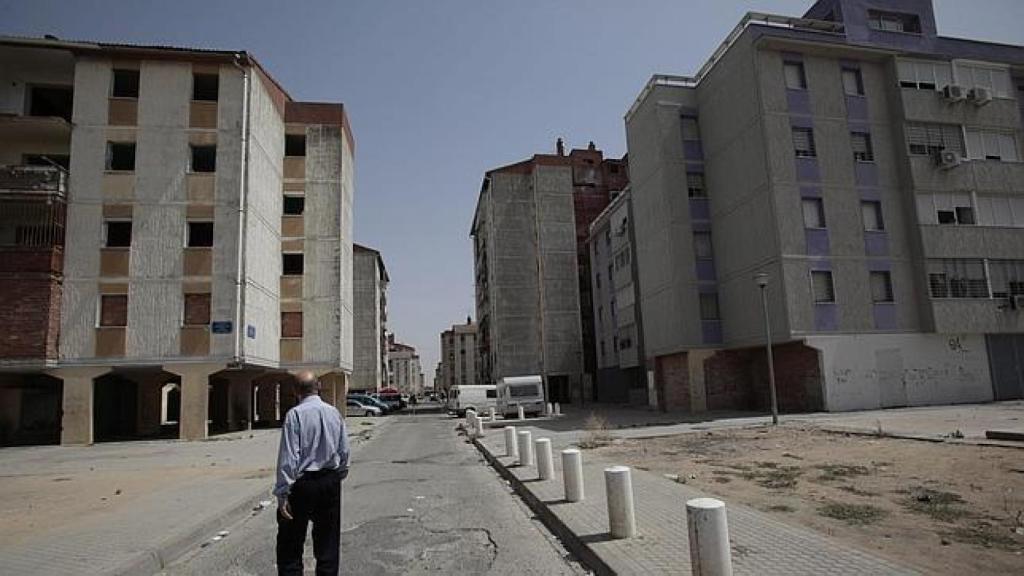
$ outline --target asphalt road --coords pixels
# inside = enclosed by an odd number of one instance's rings
[[[453,431],[459,421],[440,414],[388,416],[395,420],[354,451],[349,478],[343,483],[342,573],[367,576],[409,574],[578,575],[585,572],[568,558],[560,546],[485,462],[474,447]],[[269,508],[231,527],[228,537],[189,554],[163,572],[169,576],[219,574],[234,575],[275,575],[274,546],[276,527],[274,511]],[[306,574],[313,574],[312,546],[307,538]]]

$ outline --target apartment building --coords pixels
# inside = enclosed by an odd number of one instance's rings
[[[764,320],[754,274],[765,272],[780,405],[784,410],[845,410],[1020,398],[1024,393],[1024,169],[1021,159],[1022,111],[1024,107],[1024,47],[939,36],[930,0],[820,0],[801,19],[749,13],[694,77],[654,76],[626,115],[633,223],[646,368],[660,407],[681,409],[766,408],[768,395]]]
[[[634,254],[634,237],[630,187],[615,195],[610,204],[591,224],[587,243],[590,254],[593,294],[593,311],[597,362],[595,399],[600,402],[625,403],[636,405],[647,405],[657,397],[648,391],[644,362],[642,321],[638,301],[637,269]]]
[[[587,149],[574,149],[567,155],[560,138],[554,154],[538,154],[527,160],[488,171],[483,180],[470,233],[474,240],[476,302],[480,383],[493,383],[506,376],[542,374],[550,401],[567,402],[593,397],[593,375],[596,370],[592,316],[589,254],[585,243],[591,221],[607,206],[611,192],[623,189],[628,181],[626,160],[606,159],[592,142]]]
[[[378,251],[358,244],[353,244],[353,298],[354,310],[353,371],[350,389],[375,392],[388,385],[387,301],[387,289],[389,280],[382,256]]]
[[[397,390],[403,394],[418,394],[422,392],[424,379],[421,366],[420,357],[414,347],[394,340],[394,334],[389,334],[389,354],[388,358],[389,370],[389,388]]]
[[[328,401],[343,391],[352,370],[351,214],[354,142],[342,104],[297,102],[246,52],[0,37],[0,227],[0,273],[3,277],[0,311],[13,335],[0,342],[0,424],[4,444],[46,442],[77,444],[103,440],[169,436],[200,440],[210,433],[276,423],[291,403],[292,372],[309,368],[322,376]]]
[[[439,366],[440,388],[435,384],[435,391],[447,390],[454,386],[476,385],[480,383],[477,378],[477,337],[478,327],[468,316],[465,324],[458,324],[441,333],[441,360]]]

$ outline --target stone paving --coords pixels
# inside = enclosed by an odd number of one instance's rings
[[[504,437],[500,430],[491,430],[477,443],[498,461],[592,552],[614,572],[620,574],[688,574],[690,569],[685,506],[687,500],[708,495],[654,474],[634,469],[632,475],[639,538],[616,541],[609,536],[604,488],[603,469],[615,463],[595,460],[591,452],[583,451],[586,500],[579,503],[566,503],[563,497],[560,449],[568,447],[569,441],[560,441],[536,428],[520,427],[516,430],[531,430],[533,438],[552,437],[556,472],[554,480],[538,481],[536,467],[515,467],[511,458],[505,456]],[[734,573],[738,575],[902,575],[916,572],[866,552],[837,543],[818,533],[784,524],[754,509],[727,503]]]

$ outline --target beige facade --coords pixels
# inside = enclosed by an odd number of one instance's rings
[[[388,357],[389,373],[389,387],[397,390],[403,394],[421,394],[424,386],[424,377],[419,356],[414,347],[394,341],[393,334],[389,340],[389,353]]]
[[[353,270],[354,338],[353,342],[354,354],[354,366],[350,390],[378,391],[388,385],[387,305],[387,288],[389,280],[383,259],[378,251],[356,244],[354,248]]]
[[[174,425],[182,439],[204,438],[211,429],[231,429],[276,421],[289,403],[290,372],[306,368],[322,375],[328,400],[343,389],[352,370],[352,248],[353,142],[342,105],[295,102],[248,53],[0,38],[0,61],[32,58],[41,65],[2,71],[4,106],[28,121],[5,124],[0,163],[20,163],[19,155],[64,151],[70,158],[59,356],[47,373],[63,380],[63,443],[88,443],[97,438],[134,437],[174,433],[152,422],[150,401],[169,385],[180,416]],[[18,109],[18,96],[6,86],[28,91],[43,83],[62,86],[73,100],[73,116],[62,137],[54,119],[37,120],[31,109]],[[38,130],[25,132],[25,124],[40,123]]]
[[[441,333],[441,360],[439,364],[439,382],[435,384],[435,389],[447,390],[454,386],[476,385],[481,383],[478,379],[477,365],[478,361],[477,346],[477,325],[468,317],[467,322],[463,324],[454,325],[448,330]]]

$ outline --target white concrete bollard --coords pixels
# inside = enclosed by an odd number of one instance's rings
[[[693,576],[732,576],[730,547],[725,504],[721,500],[710,498],[697,498],[686,502],[688,525],[691,568]]]
[[[606,489],[607,503],[610,531],[613,538],[622,539],[635,537],[637,533],[630,468],[626,466],[612,466],[604,470]]]
[[[534,466],[534,457],[533,448],[531,440],[532,435],[530,431],[517,431],[518,449],[518,462],[520,466]]]
[[[582,466],[582,455],[580,449],[566,449],[561,452],[564,484],[565,490],[565,500],[568,502],[579,502],[584,500],[584,488]]]
[[[553,414],[553,407],[552,403],[546,403],[545,406],[545,415],[549,416]]]
[[[505,443],[506,449],[505,456],[513,458],[514,460],[518,460],[518,456],[519,452],[517,443],[516,430],[515,426],[507,426],[504,428],[505,438]]]
[[[483,418],[477,417],[475,419],[475,432],[478,437],[483,437],[485,434],[485,429],[484,422]]]
[[[559,416],[561,415],[561,410],[560,405],[561,404],[556,402],[554,405],[554,415]]]
[[[490,407],[492,408],[489,408],[489,417],[491,422],[495,422],[496,420],[496,411],[494,407]]]
[[[554,476],[554,468],[551,444],[550,438],[540,438],[535,441],[535,449],[538,472],[538,478],[541,480],[551,480]]]
[[[525,412],[523,407],[522,406],[518,406],[518,419],[521,420],[525,420]]]

